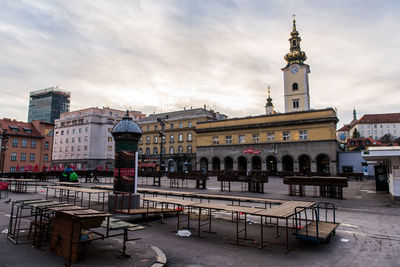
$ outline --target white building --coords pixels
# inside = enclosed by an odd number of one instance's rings
[[[337,138],[339,142],[346,142],[348,138],[352,138],[355,130],[357,129],[361,137],[367,138],[371,138],[377,140],[386,135],[391,135],[395,139],[400,137],[400,113],[374,114],[364,114],[361,118],[357,120],[356,116],[356,112],[354,109],[353,114],[353,119],[350,124],[345,125],[337,131]]]
[[[52,161],[53,165],[66,166],[72,165],[77,167],[77,169],[93,169],[99,166],[103,168],[112,168],[114,161],[114,141],[110,132],[113,127],[126,113],[125,111],[112,109],[107,107],[103,108],[93,108],[84,109],[60,114],[60,119],[55,120]],[[145,117],[141,112],[135,111],[129,113],[134,120]]]
[[[371,137],[374,139],[379,139],[385,135],[389,134],[396,138],[400,136],[400,113],[389,113],[387,114],[367,114],[361,117],[358,121],[356,125],[352,128],[351,133],[354,132],[354,129],[357,128],[357,130],[360,134],[361,137]]]

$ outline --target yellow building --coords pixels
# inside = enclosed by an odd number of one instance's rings
[[[287,64],[282,70],[284,75],[284,91],[285,113],[275,114],[270,96],[267,98],[266,115],[209,122],[199,122],[196,129],[197,137],[197,163],[201,170],[268,170],[272,172],[283,171],[291,171],[307,173],[312,172],[323,172],[336,174],[337,145],[336,136],[336,125],[338,121],[335,110],[331,108],[316,110],[310,109],[309,83],[308,76],[311,68],[303,62],[307,59],[304,51],[299,47],[301,39],[297,30],[295,20],[293,20],[293,27],[290,40],[290,52],[284,56]]]
[[[336,175],[336,156],[337,152],[336,127],[338,120],[335,111],[331,108],[326,109],[297,112],[231,119],[219,121],[199,122],[196,129],[197,137],[197,159],[201,169],[212,170],[268,170],[274,172],[279,171],[318,172],[328,172]]]
[[[225,118],[225,116],[208,109],[198,108],[196,109],[190,109],[165,113],[153,114],[138,121],[138,124],[142,127],[143,135],[139,143],[139,157],[140,167],[152,170],[157,169],[161,162],[162,169],[173,171],[179,171],[195,169],[194,163],[196,162],[196,144],[195,130],[197,122],[215,120]],[[160,159],[160,151],[162,152]]]

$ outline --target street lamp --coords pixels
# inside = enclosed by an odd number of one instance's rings
[[[166,116],[162,118],[157,118],[157,122],[159,122],[161,127],[161,131],[159,131],[160,143],[160,148],[159,161],[160,171],[163,169],[165,172],[165,166],[162,165],[163,147],[163,140],[165,136],[165,119],[166,121],[169,117],[168,115],[164,115]]]
[[[1,136],[0,134],[1,139],[0,154],[1,176],[3,176],[4,168],[5,152],[7,149],[7,145],[8,139],[9,137],[5,134],[7,133],[7,129],[3,129]]]

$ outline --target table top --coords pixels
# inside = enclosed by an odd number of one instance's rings
[[[107,193],[110,191],[108,190],[103,190],[90,188],[80,187],[62,186],[47,186],[47,188],[63,190],[72,191],[74,191],[86,193]]]
[[[146,198],[143,198],[143,200],[154,201],[154,202],[174,204],[193,207],[209,209],[222,210],[233,212],[237,212],[268,217],[281,218],[285,219],[290,217],[294,215],[296,207],[310,207],[316,204],[315,202],[301,201],[288,201],[280,205],[273,207],[270,209],[263,209],[259,207],[250,207],[234,205],[223,204],[215,203],[201,203],[194,201],[162,197],[150,197]]]
[[[30,179],[14,178],[0,178],[0,180],[5,181],[9,181],[24,182],[39,182],[39,180],[35,179]]]

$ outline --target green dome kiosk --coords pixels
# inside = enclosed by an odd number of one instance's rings
[[[113,190],[114,194],[110,195],[108,204],[110,212],[129,208],[134,209],[140,207],[140,196],[137,192],[137,175],[138,171],[137,166],[138,162],[138,158],[137,154],[139,141],[143,133],[139,125],[129,117],[129,110],[126,114],[112,129],[111,133],[115,141],[115,152],[114,177]]]

